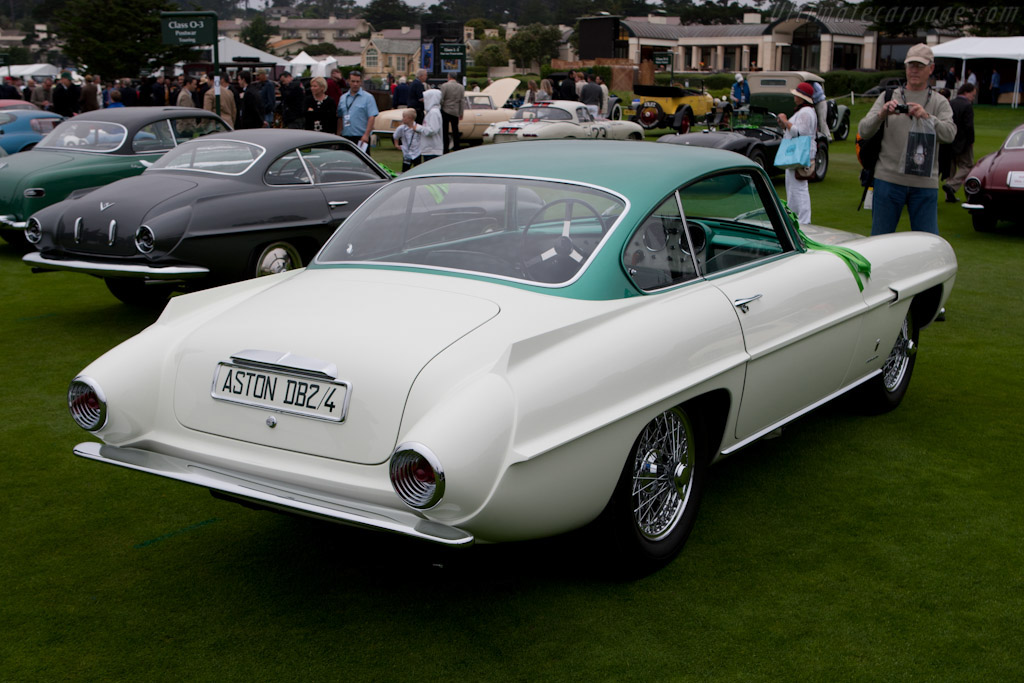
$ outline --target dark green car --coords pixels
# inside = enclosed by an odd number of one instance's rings
[[[141,174],[147,167],[179,143],[207,134],[232,130],[220,117],[203,109],[171,107],[133,107],[100,110],[80,115],[66,121],[54,129],[31,150],[0,158],[0,237],[20,248],[31,248],[23,236],[29,216],[39,210],[66,198],[74,191],[98,187],[122,178]]]

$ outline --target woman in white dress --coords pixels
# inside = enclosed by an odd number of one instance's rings
[[[812,159],[815,154],[816,148],[815,134],[817,129],[817,118],[813,104],[813,87],[807,82],[798,84],[797,88],[792,91],[796,108],[791,118],[779,113],[778,120],[780,125],[785,131],[785,137],[810,136],[812,141]],[[797,178],[795,169],[786,169],[785,174],[785,183],[788,207],[797,215],[800,224],[809,224],[811,220],[811,204],[807,180]]]

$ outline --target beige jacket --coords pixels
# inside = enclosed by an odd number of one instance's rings
[[[882,120],[878,115],[885,101],[885,93],[881,93],[858,126],[860,138],[869,139],[879,131],[884,119],[886,126],[880,156],[875,168],[875,177],[888,182],[910,187],[937,188],[939,181],[938,160],[939,156],[937,146],[933,151],[933,164],[931,177],[910,175],[903,173],[907,145],[913,117],[903,114],[892,114]],[[956,129],[949,101],[937,92],[925,90],[915,91],[897,89],[891,98],[901,104],[918,103],[925,107],[934,125],[937,143],[949,143],[955,138]]]
[[[222,87],[220,100],[221,110],[221,118],[233,129],[235,125],[237,114],[235,103],[234,95],[227,87]],[[203,108],[211,112],[215,112],[214,91],[213,86],[204,93],[204,103]]]

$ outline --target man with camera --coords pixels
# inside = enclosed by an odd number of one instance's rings
[[[937,144],[951,142],[957,134],[949,101],[928,87],[928,81],[934,69],[934,57],[931,49],[926,44],[917,44],[910,48],[905,59],[906,83],[888,98],[883,92],[859,124],[858,133],[865,140],[879,134],[884,135],[878,160],[874,170],[872,218],[872,235],[895,232],[903,207],[907,207],[911,229],[938,233],[937,215],[939,178]]]

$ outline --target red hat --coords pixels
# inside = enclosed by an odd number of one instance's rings
[[[803,99],[808,103],[813,104],[813,97],[814,91],[812,85],[806,82],[802,82],[797,85],[796,89],[791,90],[792,94]]]

